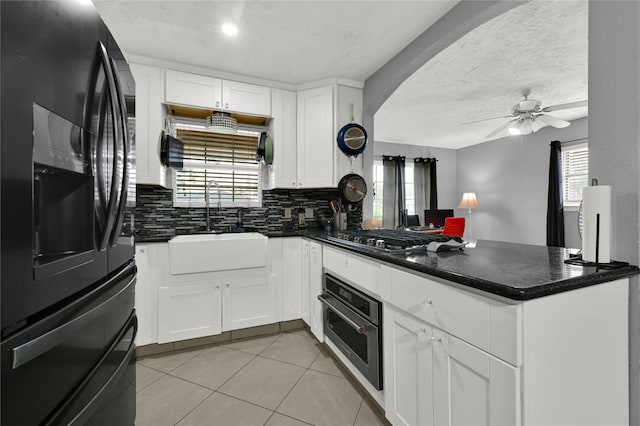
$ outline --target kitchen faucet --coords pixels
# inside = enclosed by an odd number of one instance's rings
[[[210,233],[210,215],[209,211],[210,205],[210,198],[209,194],[211,185],[215,185],[217,192],[217,206],[218,212],[220,212],[221,206],[220,190],[220,186],[215,180],[211,180],[205,183],[205,192],[206,214],[206,231]]]

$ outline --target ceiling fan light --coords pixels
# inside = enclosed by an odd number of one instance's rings
[[[518,121],[508,128],[509,133],[512,135],[527,135],[533,133],[534,131],[532,124],[532,119],[526,118]]]

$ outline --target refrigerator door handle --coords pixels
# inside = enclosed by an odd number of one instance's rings
[[[114,152],[113,161],[113,173],[107,210],[106,221],[103,235],[99,247],[102,251],[106,247],[113,228],[115,223],[115,218],[117,206],[117,198],[119,187],[121,180],[118,165],[118,157],[117,152]],[[113,128],[114,141],[120,141],[120,130],[116,123],[118,115],[114,96],[117,96],[116,86],[108,55],[105,46],[100,42],[98,42],[98,54],[105,71],[105,76],[108,86],[109,91],[110,107],[114,119]]]
[[[68,338],[72,336],[84,327],[88,321],[90,321],[103,315],[106,310],[110,308],[110,303],[126,291],[130,291],[132,285],[135,285],[136,275],[133,275],[128,283],[121,290],[99,305],[52,330],[12,349],[12,369],[16,369],[55,347]]]
[[[114,245],[117,239],[120,234],[124,218],[124,211],[126,206],[127,194],[129,179],[129,174],[127,169],[129,150],[129,138],[127,124],[126,104],[124,96],[117,73],[116,65],[113,59],[110,59],[110,65],[115,84],[115,92],[111,98],[117,100],[119,107],[120,118],[119,122],[122,127],[122,151],[117,150],[115,154],[116,158],[121,152],[122,158],[122,171],[120,197],[117,203],[117,208],[113,231],[111,233],[111,244]]]

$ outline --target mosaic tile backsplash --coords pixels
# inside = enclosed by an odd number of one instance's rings
[[[262,208],[223,208],[219,210],[214,206],[210,206],[210,226],[212,231],[225,232],[234,230],[241,216],[244,229],[270,233],[323,230],[322,220],[333,220],[333,213],[329,204],[330,200],[339,198],[337,189],[324,189],[288,190],[284,189],[264,190],[262,196]],[[186,208],[173,206],[173,190],[151,185],[137,185],[137,194],[135,215],[136,227],[136,241],[150,241],[167,240],[177,235],[206,231],[206,217],[205,208]],[[348,212],[348,229],[360,229],[362,222],[362,203],[352,206],[356,210]],[[299,228],[298,223],[300,207],[314,209],[314,217],[305,221],[307,227]],[[292,208],[291,218],[285,218],[285,208]]]

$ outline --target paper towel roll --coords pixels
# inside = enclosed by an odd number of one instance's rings
[[[592,262],[596,262],[596,249],[598,253],[598,263],[609,263],[611,259],[611,186],[604,185],[602,186],[588,186],[583,189],[582,200],[583,225],[582,238],[582,257],[584,261]]]

